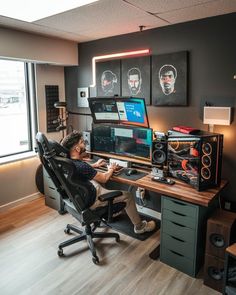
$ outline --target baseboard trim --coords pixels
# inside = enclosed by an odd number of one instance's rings
[[[30,201],[34,200],[42,196],[42,194],[38,192],[33,194],[32,194],[28,196],[22,198],[11,202],[0,206],[0,212],[3,212],[9,209],[17,206],[21,204],[26,203]]]

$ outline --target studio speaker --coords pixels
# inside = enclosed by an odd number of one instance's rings
[[[167,165],[167,141],[165,140],[156,140],[152,142],[152,165],[163,166]]]
[[[220,258],[224,259],[225,255],[225,249],[232,243],[235,238],[235,224],[236,214],[232,212],[224,211],[226,210],[217,209],[215,213],[208,219],[207,226],[206,252],[207,254],[219,257]]]
[[[206,254],[205,256],[204,275],[204,284],[220,292],[222,292],[223,286],[224,266],[224,260],[218,257]]]
[[[223,274],[224,266],[225,250],[229,245],[235,242],[236,236],[236,214],[232,212],[225,211],[218,208],[208,220],[207,224],[206,247],[205,253],[204,276],[204,284],[220,292],[222,291],[223,283]]]
[[[83,131],[83,138],[85,142],[85,145],[86,151],[90,151],[88,152],[92,151],[91,136],[91,132],[89,131]]]

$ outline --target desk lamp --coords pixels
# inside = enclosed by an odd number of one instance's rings
[[[214,128],[214,125],[230,125],[231,123],[231,107],[222,107],[208,106],[204,106],[203,123],[209,125],[208,131],[213,132]]]
[[[59,124],[56,128],[57,131],[62,131],[62,138],[64,138],[64,130],[66,129],[66,125],[65,127],[64,122],[66,122],[67,118],[66,106],[66,102],[60,101],[56,102],[55,101],[54,106],[55,108],[59,108],[59,114],[58,119],[53,121],[53,123],[57,123]]]

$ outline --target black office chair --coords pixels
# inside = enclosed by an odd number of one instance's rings
[[[83,240],[87,240],[89,248],[93,255],[92,259],[95,264],[99,264],[99,259],[96,253],[95,247],[93,242],[93,238],[115,238],[117,242],[121,239],[117,233],[95,232],[96,228],[111,221],[113,215],[123,210],[126,204],[123,202],[113,204],[114,199],[123,193],[120,191],[115,191],[99,196],[100,200],[104,201],[108,201],[108,206],[100,207],[93,210],[88,208],[92,205],[87,202],[90,192],[86,182],[79,179],[77,175],[76,168],[72,160],[68,159],[68,151],[57,142],[48,140],[45,135],[39,132],[36,137],[37,149],[41,162],[48,173],[61,196],[64,205],[64,209],[79,221],[83,228],[81,229],[74,225],[70,224],[66,225],[65,233],[69,234],[72,230],[80,235],[59,244],[58,255],[63,256],[63,248]]]

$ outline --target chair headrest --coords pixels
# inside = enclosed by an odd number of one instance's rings
[[[68,158],[69,158],[69,150],[68,150],[57,142],[53,140],[48,140],[48,141],[50,148],[50,149],[54,149],[56,153],[56,155],[61,157]]]

